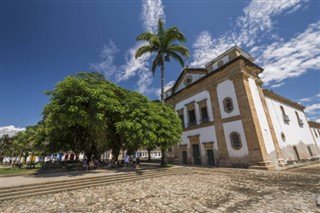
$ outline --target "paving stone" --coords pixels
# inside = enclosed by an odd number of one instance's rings
[[[319,180],[319,175],[284,172],[258,171],[227,169],[202,169],[192,168],[191,170],[200,172],[188,175],[179,175],[155,178],[105,186],[93,187],[48,195],[44,195],[7,201],[0,203],[0,212],[240,212],[251,212],[255,213],[264,212],[315,212],[319,211],[320,199],[318,189],[315,187]]]

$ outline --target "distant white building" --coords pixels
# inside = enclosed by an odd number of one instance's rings
[[[166,103],[171,104],[183,122],[184,129],[180,144],[173,148],[171,152],[174,159],[184,164],[242,167],[250,167],[264,169],[273,169],[278,166],[297,161],[311,160],[320,157],[319,145],[320,135],[320,123],[308,122],[304,112],[304,107],[296,103],[270,91],[262,89],[259,74],[263,72],[262,68],[255,64],[253,58],[238,47],[233,47],[207,64],[202,68],[185,68],[178,78],[173,87],[165,92]],[[310,129],[310,124],[314,130]]]
[[[311,132],[314,139],[315,140],[318,147],[319,149],[320,147],[320,123],[312,122],[314,121],[310,121],[308,122],[311,129]]]

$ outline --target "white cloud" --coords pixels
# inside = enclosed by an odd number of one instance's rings
[[[128,50],[126,54],[126,64],[125,64],[120,67],[121,73],[121,74],[118,79],[119,79],[119,81],[127,80],[132,77],[133,77],[140,71],[138,70],[143,70],[148,69],[148,64],[147,60],[149,59],[150,55],[148,54],[144,55],[141,57],[137,59],[135,59],[135,53],[137,50],[141,45],[142,44],[138,45],[137,45]]]
[[[299,0],[283,0],[263,1],[253,0],[244,10],[244,15],[237,18],[236,23],[232,29],[216,39],[215,39],[206,31],[201,32],[196,40],[195,44],[193,46],[194,49],[193,54],[193,61],[190,66],[202,66],[217,56],[233,46],[238,46],[252,48],[256,43],[260,39],[272,30],[273,24],[272,18],[281,14],[286,13],[293,12],[299,9],[303,1]],[[279,38],[273,34],[271,34],[274,39],[281,40],[281,38]]]
[[[304,111],[305,111],[305,113],[312,115],[312,114],[316,114],[320,113],[320,103],[316,103],[311,105],[310,105],[306,107]]]
[[[239,39],[242,40],[244,44],[250,43],[246,46],[252,46],[254,40],[260,32],[267,31],[271,29],[273,25],[272,17],[279,15],[285,12],[289,12],[291,13],[299,9],[301,5],[301,0],[273,0],[263,1],[253,0],[244,10],[244,16],[239,17],[237,21],[237,26],[241,27],[241,31]]]
[[[319,70],[320,68],[320,21],[309,25],[306,31],[286,42],[275,42],[267,46],[258,58],[257,62],[263,66],[265,70],[260,76],[266,85],[273,83],[278,83],[286,79],[299,76],[303,74],[308,70]]]
[[[100,72],[104,74],[105,74],[106,78],[109,79],[113,78],[117,73],[118,68],[114,63],[114,55],[119,52],[119,50],[111,39],[109,41],[108,45],[104,45],[102,52],[101,51],[100,56],[102,60],[101,62],[91,64],[90,67],[96,71]]]
[[[278,84],[271,85],[271,88],[277,88],[282,86],[283,85],[285,84],[282,82]]]
[[[300,104],[311,102],[316,101],[320,101],[320,93],[317,94],[313,96],[299,99],[298,102]]]
[[[310,70],[320,70],[320,21],[309,25],[306,30],[295,37],[287,41],[284,40],[272,32],[273,24],[274,26],[273,17],[283,14],[289,14],[294,12],[301,8],[305,2],[298,0],[291,0],[287,1],[279,0],[273,1],[251,1],[249,5],[244,9],[244,15],[238,18],[235,25],[232,29],[216,39],[207,31],[201,32],[193,45],[194,50],[193,55],[194,60],[190,65],[200,67],[235,45],[243,47],[250,48],[250,54],[254,56],[257,60],[256,62],[264,68],[264,72],[260,76],[266,85],[270,85],[274,88],[284,85],[284,79],[293,78],[301,75]],[[269,40],[274,41],[267,45],[257,45],[260,39],[268,34]]]
[[[150,92],[149,88],[153,80],[152,73],[148,61],[151,55],[147,54],[135,60],[135,53],[140,46],[144,45],[144,43],[137,44],[131,48],[126,52],[125,59],[125,64],[121,65],[115,65],[114,60],[114,55],[119,51],[116,46],[112,41],[109,41],[109,45],[105,46],[101,54],[102,61],[91,65],[91,68],[104,73],[107,78],[115,80],[116,82],[125,81],[138,75],[139,80],[137,81],[138,91],[145,94]],[[164,19],[165,17],[162,2],[161,0],[142,0],[142,9],[141,16],[145,30],[155,32],[156,30],[159,18]]]
[[[171,88],[172,88],[175,83],[175,81],[172,81],[168,82],[168,83],[164,85],[164,92]],[[161,94],[161,88],[156,88],[158,89],[154,89],[155,93],[156,93],[157,97],[159,97],[160,100]]]
[[[8,134],[9,136],[13,136],[17,133],[21,131],[25,131],[26,130],[25,128],[21,128],[13,126],[14,125],[8,125],[10,126],[6,126],[0,127],[0,137],[2,137],[4,135]]]
[[[297,101],[299,104],[303,104],[307,106],[306,107],[304,110],[304,111],[308,117],[312,120],[320,120],[320,93],[319,93],[310,97],[302,98]]]
[[[161,0],[142,0],[142,11],[141,15],[144,27],[146,31],[149,31],[156,32],[156,30],[159,18],[164,20],[165,19],[164,8]]]
[[[139,74],[139,79],[137,83],[138,85],[138,91],[143,94],[147,94],[151,93],[152,89],[151,91],[149,88],[153,80],[152,71],[151,73],[150,69],[142,69],[144,70],[140,70],[138,76]]]

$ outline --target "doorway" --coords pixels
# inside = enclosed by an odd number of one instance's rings
[[[298,151],[296,146],[293,146],[293,148],[295,152],[296,156],[298,160],[299,162],[300,160],[300,159]]]
[[[208,165],[215,166],[214,155],[213,150],[207,150],[208,161]]]
[[[192,145],[193,149],[193,154],[194,160],[194,164],[199,165],[201,165],[201,158],[200,153],[199,146],[198,144],[194,144]]]
[[[188,163],[187,158],[187,151],[183,151],[182,154],[182,162],[183,164],[187,164]]]

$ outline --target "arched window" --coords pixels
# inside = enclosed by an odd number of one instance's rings
[[[241,149],[242,145],[240,134],[237,132],[232,132],[230,135],[230,140],[232,148],[236,149],[237,150]]]
[[[225,112],[230,113],[232,112],[234,108],[232,99],[230,97],[226,97],[223,101],[224,108]]]
[[[218,67],[220,67],[224,65],[224,63],[221,59],[217,64]]]
[[[186,86],[192,83],[192,75],[188,75],[188,77],[187,75],[184,81],[184,85]]]

